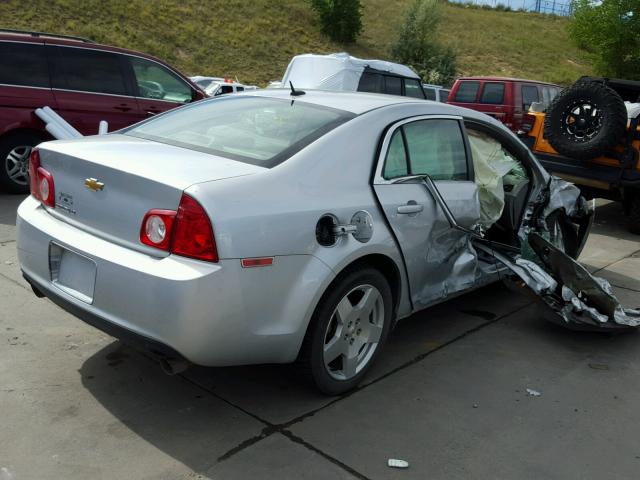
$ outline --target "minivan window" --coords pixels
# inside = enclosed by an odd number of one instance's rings
[[[154,62],[138,57],[128,57],[132,65],[136,80],[138,91],[138,96],[144,98],[156,99],[179,103],[184,103],[192,101],[192,88],[166,68]]]
[[[538,87],[531,85],[522,85],[522,102],[524,111],[528,111],[532,103],[540,101],[539,96]],[[543,87],[543,99],[546,104],[549,100],[548,87]],[[544,93],[547,93],[547,97],[548,98],[544,99],[545,96]]]
[[[435,180],[468,180],[468,168],[464,140],[458,121],[446,119],[433,119],[416,121],[403,126],[408,150],[410,171],[411,175],[420,174],[428,174]]]
[[[454,101],[464,103],[471,103],[475,102],[479,88],[480,84],[479,82],[461,81],[458,86]]]
[[[361,77],[358,88],[358,91],[362,92],[377,93],[381,93],[381,85],[382,76],[378,74],[364,72]]]
[[[412,79],[405,79],[405,95],[408,97],[418,98],[421,99],[425,99],[425,95],[424,95],[419,81]]]
[[[427,100],[436,100],[436,91],[434,88],[430,87],[425,87],[424,90],[426,97]]]
[[[249,96],[229,96],[196,103],[171,111],[125,130],[124,134],[132,136],[203,152],[269,168],[280,163],[332,129],[354,117],[354,114],[340,110],[297,101]]]
[[[385,76],[385,86],[384,93],[392,95],[402,95],[402,81],[400,77]]]
[[[504,103],[504,99],[505,83],[492,83],[485,83],[484,86],[481,98],[481,103],[486,104],[493,104],[500,105]]]
[[[42,87],[46,88],[50,87],[49,74],[45,50],[43,45],[12,42],[0,42],[0,84],[23,86]]]
[[[123,71],[121,67],[121,56],[110,52],[68,47],[50,47],[54,66],[52,74],[52,86],[56,88],[88,92],[124,95],[128,94]]]

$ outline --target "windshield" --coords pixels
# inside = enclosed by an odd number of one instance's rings
[[[243,96],[229,96],[229,97],[195,103],[172,111],[123,131],[127,135],[200,151],[268,168],[277,165],[332,129],[354,117],[352,113],[293,100]]]

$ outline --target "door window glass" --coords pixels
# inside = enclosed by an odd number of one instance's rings
[[[101,93],[123,95],[128,95],[123,71],[121,67],[121,57],[117,54],[106,52],[86,49],[66,47],[51,47],[54,66],[52,82],[54,88]]]
[[[405,79],[405,95],[408,97],[423,99],[425,98],[419,81],[411,79]]]
[[[463,136],[459,124],[456,120],[442,119],[424,120],[409,123],[403,127],[405,132],[409,157],[410,174],[428,174],[435,180],[468,180],[468,167]]]
[[[358,91],[364,92],[377,93],[381,93],[381,82],[382,78],[381,75],[372,73],[363,73],[361,77],[360,82],[358,87]]]
[[[486,83],[485,82],[481,99],[481,103],[486,104],[494,104],[498,105],[503,104],[504,100],[504,93],[505,87],[504,83]]]
[[[49,74],[44,46],[35,44],[18,43],[10,42],[0,42],[0,84],[40,87],[50,87],[49,78]]]
[[[440,92],[440,96],[439,101],[444,103],[448,101],[448,97],[450,93],[450,90],[446,89],[441,89]]]
[[[455,97],[454,101],[464,103],[471,103],[475,102],[479,88],[480,84],[479,82],[462,81],[459,84]]]
[[[237,88],[236,86],[236,91],[239,92],[241,92],[245,90],[244,87],[238,86]]]
[[[179,103],[186,103],[192,101],[192,91],[191,87],[178,77],[167,69],[157,63],[137,57],[130,57],[130,61],[132,65],[138,89],[138,96],[143,98],[156,99]]]
[[[385,76],[385,88],[384,93],[392,95],[402,95],[402,81],[400,77]]]
[[[522,85],[522,96],[523,110],[528,112],[531,103],[540,101],[539,96],[538,87],[531,85]]]
[[[408,175],[406,153],[401,129],[397,129],[393,135],[389,147],[385,161],[383,175],[384,179],[391,179]]]

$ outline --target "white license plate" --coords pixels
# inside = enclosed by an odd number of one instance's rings
[[[55,243],[50,243],[49,252],[49,262],[51,278],[52,283],[58,288],[78,299],[89,304],[93,302],[96,273],[97,268],[94,261],[84,256],[63,247]]]

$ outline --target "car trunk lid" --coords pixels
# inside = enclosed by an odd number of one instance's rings
[[[40,148],[41,165],[54,176],[56,209],[49,209],[50,213],[58,218],[101,237],[126,246],[161,256],[167,253],[140,244],[139,237],[141,223],[146,212],[152,209],[177,210],[183,191],[190,185],[257,173],[265,168],[191,150],[118,134],[68,141],[59,141],[43,144]]]

